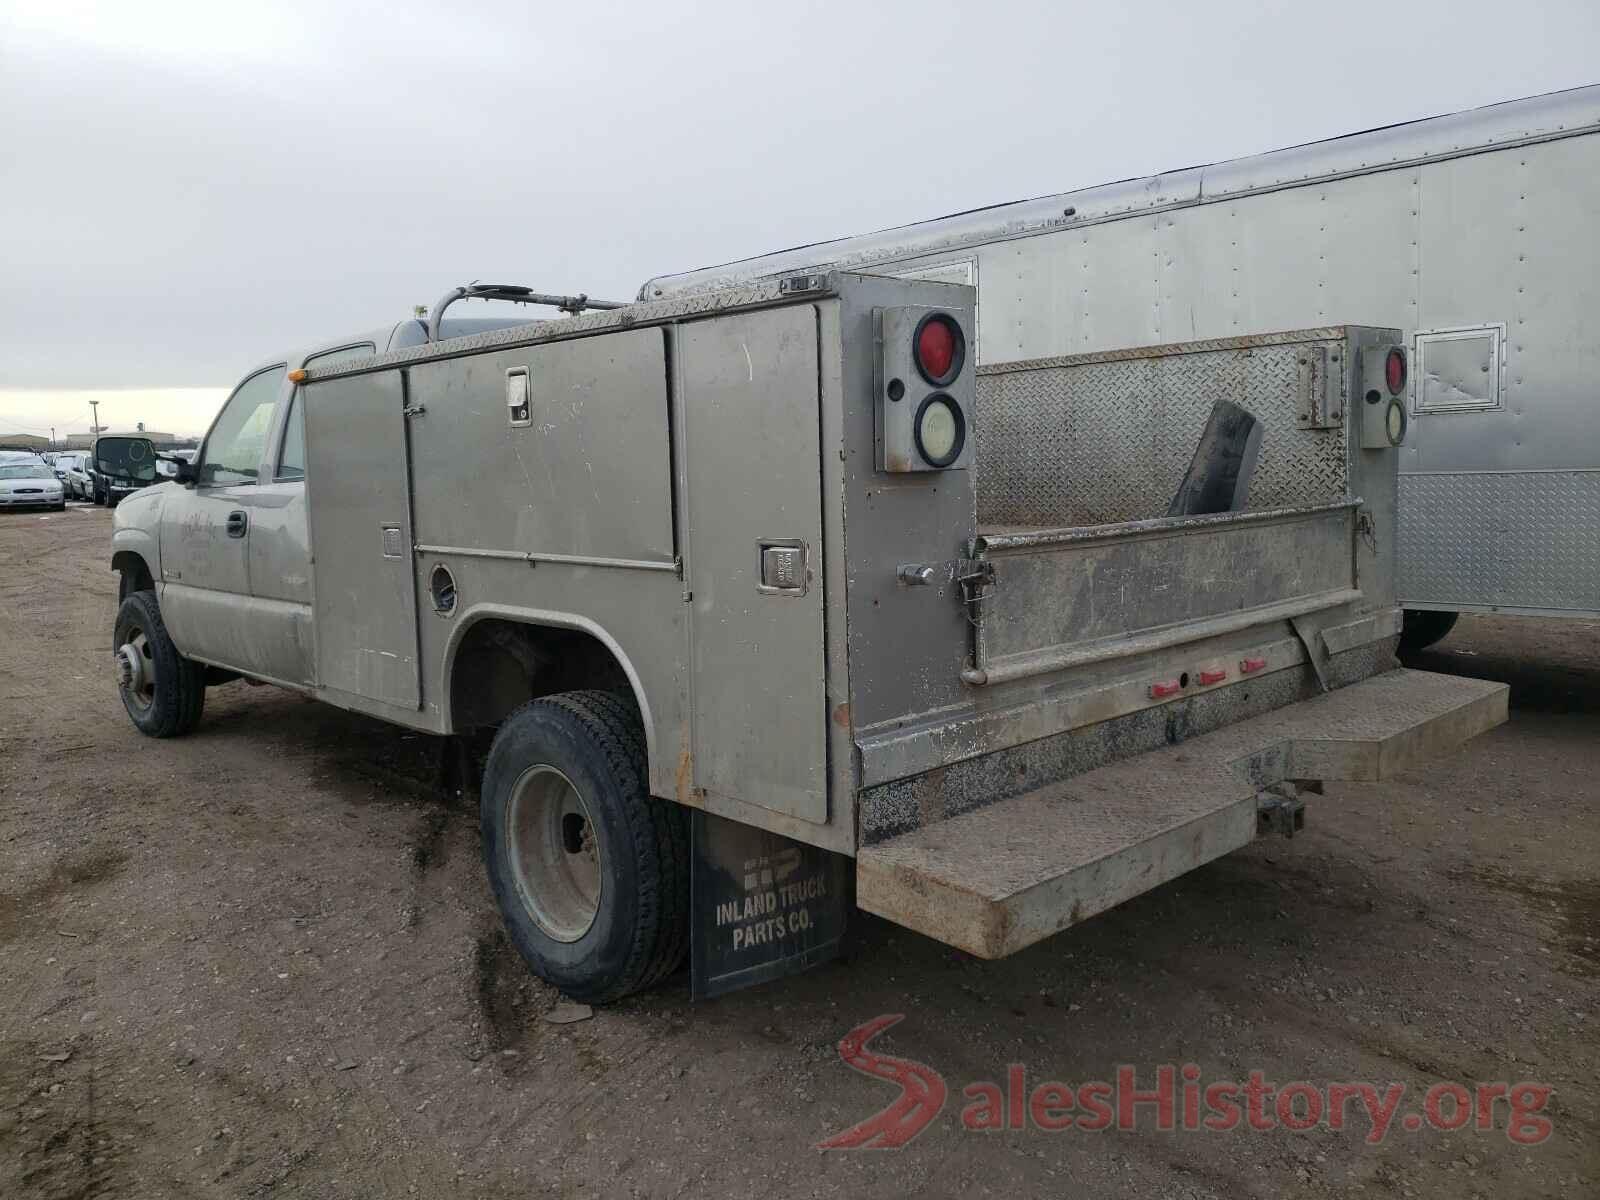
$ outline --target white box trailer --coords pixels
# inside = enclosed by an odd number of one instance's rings
[[[1397,591],[1413,646],[1442,637],[1460,610],[1591,617],[1600,614],[1600,329],[1600,86],[1590,86],[1224,162],[971,212],[648,281],[640,298],[658,298],[828,267],[971,284],[978,290],[978,359],[986,365],[1359,321],[1398,327],[1413,351],[1407,397],[1410,425],[1400,463]]]

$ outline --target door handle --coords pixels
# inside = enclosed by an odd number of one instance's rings
[[[234,538],[243,538],[246,534],[248,526],[248,517],[244,511],[236,510],[227,515],[225,528],[228,536]]]

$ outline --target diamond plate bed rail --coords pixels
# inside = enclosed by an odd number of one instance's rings
[[[978,512],[980,523],[1086,527],[1164,515],[1216,401],[1230,399],[1263,421],[1265,433],[1250,496],[1250,508],[1287,508],[1341,499],[1349,487],[1345,422],[1307,425],[1307,361],[1315,354],[1325,361],[1328,409],[1343,410],[1342,326],[987,365],[978,372]]]

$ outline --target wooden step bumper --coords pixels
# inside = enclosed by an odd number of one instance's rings
[[[1410,670],[1393,670],[1327,694],[859,849],[856,861],[858,907],[985,958],[1001,958],[1248,843],[1256,836],[1258,793],[1276,783],[1297,780],[1382,781],[1505,721],[1510,690],[1505,684]]]

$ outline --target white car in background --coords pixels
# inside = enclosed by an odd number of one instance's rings
[[[87,477],[82,470],[87,454],[82,451],[68,451],[57,454],[52,466],[55,473],[62,482],[65,495],[68,500],[80,497],[73,475],[75,469],[86,482]]]
[[[65,496],[62,482],[57,479],[51,466],[35,454],[30,456],[0,458],[0,509],[31,507],[47,507],[61,510],[65,508]]]
[[[69,499],[73,498],[88,501],[93,499],[93,481],[90,469],[90,453],[86,451],[76,451],[68,463],[63,480],[66,493]]]

